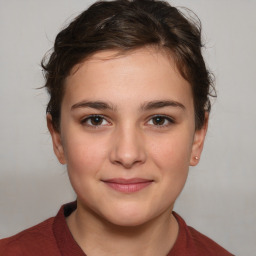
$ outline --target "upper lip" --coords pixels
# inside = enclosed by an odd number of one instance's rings
[[[133,178],[129,179],[119,178],[113,178],[111,179],[107,179],[102,181],[105,182],[110,183],[125,184],[131,184],[142,183],[151,182],[154,180],[139,178]]]

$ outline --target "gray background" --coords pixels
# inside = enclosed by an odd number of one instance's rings
[[[251,256],[255,255],[256,247],[256,139],[255,133],[256,129],[255,100],[256,90],[256,1],[252,0],[176,0],[171,2],[176,5],[189,7],[199,15],[203,25],[203,34],[207,48],[204,54],[210,67],[216,76],[218,98],[214,103],[204,152],[200,164],[196,167],[191,169],[186,187],[176,203],[175,210],[181,214],[189,224],[201,231],[237,255]],[[1,119],[0,134],[0,238],[12,235],[51,216],[55,215],[61,204],[73,200],[75,196],[69,184],[65,168],[58,163],[53,153],[49,134],[46,127],[45,110],[47,99],[46,91],[35,89],[43,84],[40,63],[42,56],[51,48],[56,34],[65,24],[86,8],[91,1],[79,0],[75,1],[67,0],[44,1],[34,0],[0,0],[0,115]]]

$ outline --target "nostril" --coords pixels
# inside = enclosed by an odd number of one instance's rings
[[[120,165],[127,169],[129,169],[136,165],[139,165],[144,163],[146,159],[146,155],[143,151],[142,148],[141,150],[137,150],[132,152],[132,154],[130,153],[126,153],[119,151],[115,150],[117,151],[112,152],[111,157],[111,161],[113,164]]]
[[[134,166],[142,163],[144,161],[137,159],[118,159],[120,160],[115,160],[114,163],[118,165],[120,165],[126,168],[127,169],[129,169]]]

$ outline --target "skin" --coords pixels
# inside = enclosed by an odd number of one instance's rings
[[[60,163],[66,164],[71,183],[77,195],[77,210],[67,218],[67,223],[73,236],[82,249],[89,255],[166,255],[174,244],[178,234],[178,224],[171,213],[176,199],[182,190],[187,178],[189,167],[197,164],[202,150],[207,128],[207,118],[203,127],[199,130],[195,130],[195,117],[192,92],[190,84],[179,74],[172,59],[164,52],[153,48],[142,48],[118,56],[116,51],[103,51],[95,54],[87,60],[73,68],[65,83],[66,90],[61,107],[61,117],[60,132],[54,130],[50,115],[47,116],[48,127],[52,137],[54,151]],[[109,186],[108,180],[118,178],[126,179],[139,178],[149,181],[149,185],[144,188],[134,192],[126,192],[118,191]]]

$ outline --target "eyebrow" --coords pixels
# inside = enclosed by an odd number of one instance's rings
[[[162,108],[167,107],[177,107],[183,109],[181,110],[185,110],[186,109],[184,105],[181,103],[176,101],[170,100],[162,100],[160,101],[151,101],[146,103],[142,105],[141,106],[141,110],[145,111],[149,110]]]
[[[73,110],[79,108],[91,108],[101,110],[113,110],[114,112],[115,108],[113,105],[106,103],[108,102],[96,101],[82,101],[77,103],[73,105],[72,104],[71,110]]]
[[[159,100],[161,101],[155,100],[157,101],[150,101],[143,104],[140,106],[141,111],[145,111],[167,107],[176,107],[180,108],[184,110],[186,109],[184,105],[179,102],[171,100]],[[72,105],[71,110],[73,110],[79,108],[91,108],[99,110],[109,110],[116,111],[116,107],[106,102],[100,101],[82,101]]]

